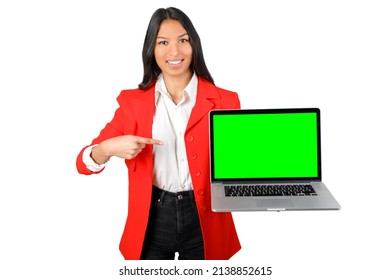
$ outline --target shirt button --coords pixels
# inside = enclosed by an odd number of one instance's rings
[[[190,136],[187,136],[187,141],[192,142],[194,141],[194,137],[192,135],[188,135]]]
[[[196,171],[195,171],[194,175],[195,173],[195,176],[199,177],[201,174],[202,173],[198,170]]]
[[[192,154],[191,157],[191,159],[195,160],[197,158],[197,154]]]
[[[198,195],[202,195],[202,196],[206,193],[202,190],[201,189],[198,193],[200,194]]]

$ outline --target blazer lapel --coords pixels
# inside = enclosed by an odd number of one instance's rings
[[[202,118],[209,113],[209,111],[215,107],[215,103],[210,100],[213,99],[220,99],[220,96],[215,86],[211,83],[201,78],[198,78],[198,88],[196,104],[193,108],[188,122],[187,129],[188,130],[198,122]]]
[[[155,110],[155,87],[153,86],[145,92],[142,92],[132,97],[130,106],[131,106],[134,113],[134,116],[138,125],[139,135],[145,137],[152,137],[152,131],[153,117]],[[206,115],[216,106],[212,99],[220,99],[220,96],[215,86],[211,83],[201,78],[198,78],[198,88],[196,104],[193,108],[189,120],[187,127],[187,131]]]

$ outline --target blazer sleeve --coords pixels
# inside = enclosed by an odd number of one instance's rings
[[[237,93],[234,92],[233,95],[233,100],[232,105],[234,109],[240,109],[241,107],[240,101]]]
[[[90,174],[99,173],[105,169],[103,169],[97,172],[93,172],[88,169],[83,161],[83,153],[86,148],[95,144],[99,144],[103,141],[117,136],[124,135],[124,112],[123,114],[124,109],[121,105],[123,98],[123,92],[121,92],[117,99],[119,106],[116,110],[114,116],[110,122],[106,124],[106,126],[101,130],[99,135],[88,145],[83,148],[80,152],[77,157],[76,162],[77,171],[81,174],[90,175]]]

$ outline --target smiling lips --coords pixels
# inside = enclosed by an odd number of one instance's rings
[[[182,60],[168,60],[167,63],[171,65],[177,65],[181,63],[184,59],[180,59]]]

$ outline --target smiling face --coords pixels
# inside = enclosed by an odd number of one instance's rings
[[[190,67],[192,59],[192,47],[189,41],[189,36],[179,21],[170,19],[166,19],[161,23],[157,37],[154,53],[157,64],[166,78],[181,78],[188,79],[192,74]]]

